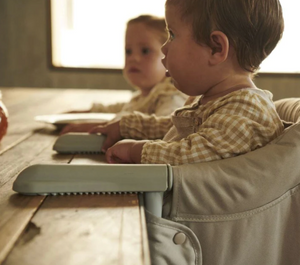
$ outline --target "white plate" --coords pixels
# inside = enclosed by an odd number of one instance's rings
[[[113,113],[71,113],[69,114],[61,114],[43,115],[35,116],[35,120],[39,122],[49,123],[51,124],[58,125],[62,125],[74,123],[97,123],[106,122],[112,120],[117,115]]]

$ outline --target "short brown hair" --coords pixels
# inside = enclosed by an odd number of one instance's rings
[[[238,62],[243,69],[253,73],[258,70],[261,63],[272,51],[276,46],[283,34],[284,24],[282,13],[282,9],[279,0],[167,0],[165,5],[174,5],[181,13],[181,18],[184,22],[191,23],[195,41],[200,44],[204,44],[212,47],[210,36],[211,33],[216,30],[222,31],[228,37],[230,45],[232,45],[235,50]]]
[[[134,23],[142,23],[150,29],[151,29],[157,32],[160,43],[163,44],[167,41],[168,36],[166,29],[166,25],[165,20],[166,19],[158,17],[150,15],[141,15],[137,17],[129,20],[127,23],[127,25]]]

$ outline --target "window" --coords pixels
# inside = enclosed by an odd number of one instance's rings
[[[300,10],[300,0],[280,0],[282,6],[284,19],[285,23],[285,28],[284,32],[283,37],[276,48],[273,51],[269,57],[262,63],[260,72],[291,73],[300,73],[300,53],[298,49],[300,45],[300,35],[298,34],[300,22],[299,10]]]
[[[122,69],[124,62],[124,43],[126,23],[128,20],[141,14],[150,14],[160,16],[164,16],[164,0],[151,0],[147,1],[135,0],[111,0],[107,1],[101,0],[51,0],[52,49],[52,62],[55,67],[63,67],[94,68]],[[276,48],[268,58],[262,63],[260,72],[275,73],[300,73],[300,53],[297,48],[300,42],[300,35],[297,34],[300,23],[300,16],[297,14],[300,9],[300,0],[281,0],[285,22],[285,31],[282,39]]]
[[[63,67],[106,68],[115,69],[119,69],[123,68],[124,62],[124,43],[126,24],[128,20],[141,14],[150,14],[162,17],[164,16],[164,0],[158,0],[145,1],[137,0],[111,0],[107,1],[103,0],[51,0],[52,39],[52,62],[54,66]]]

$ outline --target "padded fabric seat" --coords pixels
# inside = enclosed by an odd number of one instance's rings
[[[165,195],[165,200],[162,219],[147,213],[147,223],[152,264],[159,265],[174,264],[235,265],[289,265],[300,264],[300,124],[299,120],[300,99],[292,98],[276,101],[276,107],[281,118],[294,124],[285,129],[282,135],[264,147],[244,155],[223,160],[178,166],[173,167],[174,182],[172,191]]]

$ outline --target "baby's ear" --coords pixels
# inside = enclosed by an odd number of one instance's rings
[[[210,36],[211,44],[211,59],[210,61],[212,65],[218,64],[226,60],[228,56],[229,50],[229,41],[227,37],[223,32],[219,31],[213,31]]]

